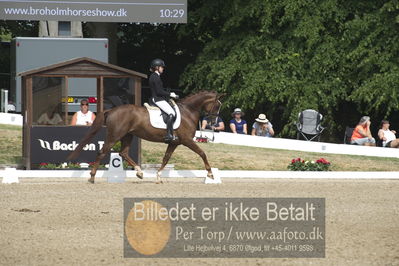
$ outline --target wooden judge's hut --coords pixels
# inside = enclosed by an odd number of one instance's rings
[[[148,78],[145,74],[140,73],[114,65],[89,58],[84,57],[70,60],[17,74],[22,77],[22,99],[23,103],[22,112],[24,117],[23,128],[23,165],[28,169],[51,163],[58,164],[64,163],[69,153],[75,149],[81,139],[89,130],[89,126],[70,126],[72,114],[69,110],[72,105],[79,105],[85,94],[77,95],[69,95],[68,84],[72,83],[74,79],[89,78],[96,80],[96,88],[92,89],[93,96],[88,97],[90,111],[101,112],[106,108],[110,108],[116,105],[129,103],[141,106],[141,83],[143,78]],[[87,163],[94,162],[96,156],[104,143],[106,131],[104,127],[91,142],[86,146],[76,162],[83,162]],[[129,154],[136,162],[140,163],[140,155],[141,143],[139,138],[135,137]],[[109,156],[102,162],[108,164]],[[87,91],[86,87],[78,90]]]

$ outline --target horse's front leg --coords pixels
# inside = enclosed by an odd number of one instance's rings
[[[205,165],[205,167],[208,173],[207,176],[212,179],[214,179],[213,173],[212,172],[211,167],[209,163],[206,155],[204,151],[192,140],[191,140],[188,142],[182,144],[184,145],[196,153],[202,158]]]
[[[157,174],[156,180],[156,184],[158,184],[162,183],[161,177],[161,173],[164,168],[168,162],[171,157],[171,156],[175,150],[178,145],[176,144],[171,143],[170,145],[169,143],[167,149],[163,158],[163,161],[161,167],[158,169]]]

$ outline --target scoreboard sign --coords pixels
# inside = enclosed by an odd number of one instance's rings
[[[187,0],[133,0],[129,1],[123,0],[26,0],[0,0],[0,19],[5,20],[36,20],[59,21],[80,21],[103,22],[138,22],[161,23],[187,23]]]

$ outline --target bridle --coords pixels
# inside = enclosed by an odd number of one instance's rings
[[[206,115],[206,116],[211,117],[216,117],[216,120],[219,115],[221,108],[222,104],[218,97],[216,97],[215,101],[214,101],[211,109]],[[213,113],[213,111],[215,108],[216,104],[219,104],[219,106],[217,110],[217,112]],[[202,136],[202,130],[201,123],[199,120],[199,127],[201,134],[201,138]],[[215,138],[215,137],[214,133],[213,136],[211,140],[213,142]]]
[[[208,112],[207,116],[215,116],[215,117],[219,116],[219,115],[222,105],[221,101],[217,98],[216,98],[209,113]],[[213,111],[215,108],[216,104],[219,104],[219,106],[216,113],[213,113]]]

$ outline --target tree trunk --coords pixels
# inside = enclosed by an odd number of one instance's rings
[[[118,24],[116,23],[94,22],[88,22],[87,25],[86,23],[89,36],[87,37],[96,38],[108,38],[109,48],[109,63],[113,64],[117,64],[117,53],[118,35],[117,37]]]

